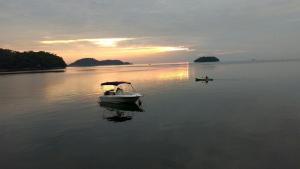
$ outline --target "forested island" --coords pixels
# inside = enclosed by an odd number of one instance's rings
[[[114,65],[127,65],[132,64],[128,62],[124,62],[119,60],[105,60],[99,61],[93,58],[82,58],[84,59],[80,59],[68,65],[68,66],[73,67],[80,67],[97,66]]]
[[[54,69],[63,69],[67,66],[66,65],[65,61],[60,57],[54,54],[48,52],[42,51],[36,52],[32,51],[20,52],[7,49],[4,49],[0,48],[0,72],[19,71],[43,70]]]
[[[200,57],[193,62],[219,62],[220,61],[217,57],[213,56],[202,56],[204,57]]]

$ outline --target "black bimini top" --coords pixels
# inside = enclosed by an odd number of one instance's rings
[[[108,85],[119,86],[117,85],[124,84],[132,84],[129,82],[119,81],[115,81],[113,82],[109,82],[101,83],[101,86]]]

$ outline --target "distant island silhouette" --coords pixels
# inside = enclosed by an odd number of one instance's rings
[[[60,57],[54,54],[48,52],[42,51],[36,52],[32,51],[20,52],[7,49],[4,49],[0,48],[0,72],[19,71],[43,70],[56,69],[63,69],[67,66],[64,60]]]
[[[220,61],[217,57],[213,56],[202,56],[204,57],[200,57],[193,62],[219,62]]]
[[[82,67],[97,66],[114,65],[127,65],[132,64],[128,62],[124,62],[120,60],[104,60],[100,61],[93,58],[82,58],[84,59],[80,59],[68,65],[68,66],[73,67]]]

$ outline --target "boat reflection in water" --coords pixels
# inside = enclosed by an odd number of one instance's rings
[[[127,121],[132,120],[133,116],[134,116],[134,112],[141,112],[145,111],[141,108],[141,106],[134,103],[128,103],[124,104],[118,103],[119,104],[113,103],[99,102],[100,107],[101,107],[104,109],[103,114],[103,119],[105,119],[112,122],[123,122]]]

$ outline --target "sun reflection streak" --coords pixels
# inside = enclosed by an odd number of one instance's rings
[[[44,92],[45,98],[49,101],[55,101],[59,102],[63,100],[64,101],[71,101],[74,96],[74,92],[77,95],[81,95],[85,97],[95,97],[95,95],[100,95],[103,91],[100,85],[102,82],[113,81],[129,81],[133,83],[135,87],[139,88],[143,88],[145,90],[148,88],[158,88],[162,85],[169,84],[175,81],[183,81],[189,79],[189,63],[181,63],[179,64],[172,64],[150,65],[145,65],[141,66],[137,65],[127,66],[96,67],[94,69],[86,68],[70,68],[66,71],[66,75],[62,76],[57,76],[62,74],[55,75],[55,83],[51,83],[51,85],[47,85]],[[106,86],[105,90],[113,88],[110,86]],[[65,78],[65,76],[69,77],[67,81]]]

